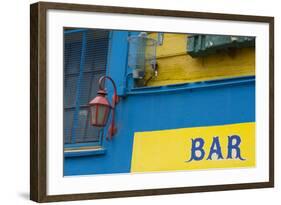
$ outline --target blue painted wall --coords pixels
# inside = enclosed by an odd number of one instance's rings
[[[104,141],[103,145],[106,150],[106,154],[78,157],[71,157],[65,158],[64,165],[64,175],[101,174],[130,172],[131,159],[133,142],[134,132],[143,131],[169,129],[226,124],[244,122],[251,122],[255,121],[255,77],[232,79],[202,83],[141,89],[127,89],[124,85],[125,80],[128,76],[127,65],[127,54],[128,48],[127,39],[130,33],[122,31],[114,31],[112,35],[111,49],[109,54],[108,73],[116,82],[119,94],[124,95],[117,107],[116,114],[116,120],[118,132],[111,141]],[[111,84],[108,84],[109,91],[112,92]]]

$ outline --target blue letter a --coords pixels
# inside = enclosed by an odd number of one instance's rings
[[[222,153],[221,151],[221,147],[219,141],[219,137],[213,137],[213,141],[210,149],[209,155],[207,159],[208,160],[212,160],[212,156],[213,154],[217,154],[218,155],[218,159],[223,159]]]

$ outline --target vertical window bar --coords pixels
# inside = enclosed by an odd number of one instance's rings
[[[82,38],[82,43],[80,61],[79,70],[79,74],[76,91],[75,110],[73,122],[72,132],[71,137],[72,135],[71,142],[71,143],[75,143],[76,141],[76,132],[75,132],[78,125],[78,120],[80,108],[80,90],[81,82],[83,77],[83,73],[85,62],[86,43],[86,32],[88,31],[83,31]]]
[[[104,132],[104,128],[98,130],[100,131],[98,132],[100,145],[103,146],[103,140]]]

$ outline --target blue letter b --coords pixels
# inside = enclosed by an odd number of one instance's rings
[[[205,152],[203,148],[204,144],[204,140],[201,138],[194,138],[196,139],[192,139],[191,156],[189,160],[187,161],[189,162],[193,160],[198,161],[198,160],[202,160],[204,158],[205,154]],[[200,153],[198,157],[196,153],[197,152],[198,154],[198,152]]]

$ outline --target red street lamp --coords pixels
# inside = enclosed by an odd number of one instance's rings
[[[114,115],[115,117],[115,107],[118,102],[118,98],[117,93],[116,86],[113,80],[113,79],[108,76],[102,76],[99,80],[99,90],[97,93],[98,95],[92,100],[91,100],[89,104],[91,113],[91,122],[92,126],[101,127],[105,127],[109,116],[111,108],[112,110],[112,118],[111,123],[109,127],[108,134],[111,140],[115,133],[116,135],[117,129],[115,126]],[[107,93],[105,88],[104,87],[104,83],[105,79],[106,79],[110,80],[112,84],[114,89],[114,93],[112,101],[112,105],[111,105],[106,97]]]

